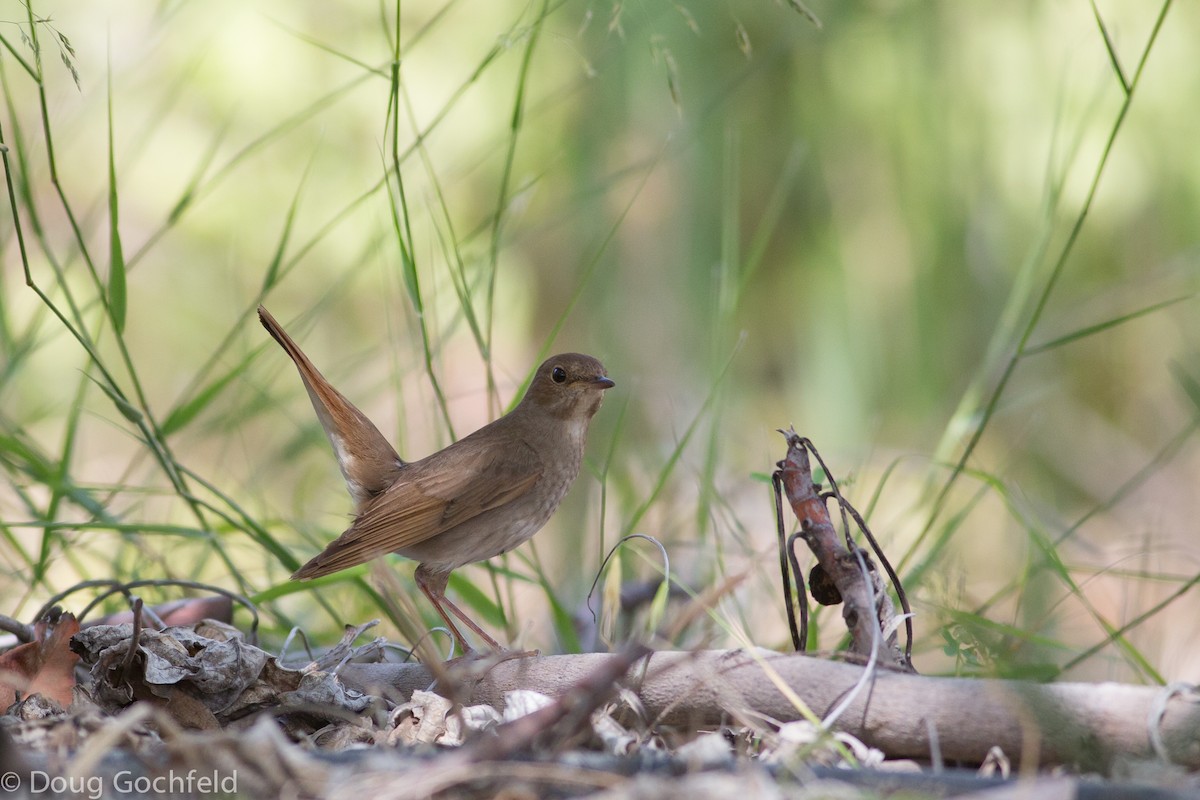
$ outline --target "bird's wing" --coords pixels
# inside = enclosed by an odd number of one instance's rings
[[[520,441],[496,446],[463,447],[465,440],[422,460],[406,465],[399,481],[372,501],[340,537],[293,575],[295,579],[314,578],[354,566],[434,537],[483,513],[519,498],[532,489],[542,474],[541,462],[532,448]]]

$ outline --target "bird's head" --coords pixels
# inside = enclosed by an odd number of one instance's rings
[[[604,391],[615,386],[614,381],[607,377],[604,366],[596,359],[587,355],[575,353],[566,353],[551,357],[539,366],[521,403],[563,419],[577,418],[586,422],[597,412],[601,405]]]

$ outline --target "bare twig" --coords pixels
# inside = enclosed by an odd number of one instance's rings
[[[128,685],[131,670],[136,656],[141,635],[143,602],[141,598],[135,598],[133,604],[133,621],[129,647],[121,668],[119,683]]]
[[[777,470],[772,475],[772,485],[775,500],[778,544],[785,608],[794,649],[798,652],[805,652],[807,644],[807,631],[808,617],[807,600],[803,581],[793,549],[796,533],[785,540],[785,525],[782,504],[781,472]],[[799,595],[800,623],[798,630],[792,598],[792,576],[795,576],[795,584]],[[789,561],[791,565],[791,574],[789,574]]]
[[[904,622],[906,630],[905,659],[911,667],[911,657],[913,642],[913,636],[912,611],[906,593],[898,576],[890,562],[886,557],[870,529],[856,508],[838,494],[837,499],[844,509],[851,515],[870,544],[874,553],[888,575],[893,586],[896,590],[897,596],[904,614]]]
[[[608,700],[620,679],[628,673],[637,661],[650,655],[651,649],[639,643],[630,643],[621,651],[606,658],[601,665],[557,698],[554,703],[500,726],[496,736],[481,740],[466,751],[469,760],[486,761],[502,759],[531,747],[536,741],[550,739],[553,732],[552,745],[563,746],[584,726],[594,710]]]
[[[840,495],[831,476],[829,480],[839,504],[845,530],[845,546],[840,542],[825,502],[813,480],[809,456],[810,449],[821,460],[810,442],[790,429],[782,432],[788,443],[788,451],[776,474],[800,523],[799,533],[817,558],[820,569],[838,591],[830,599],[834,602],[839,594],[843,603],[843,617],[851,636],[850,652],[868,660],[873,656],[880,631],[884,632],[881,645],[888,651],[880,654],[886,662],[910,672],[912,667],[908,654],[911,642],[904,652],[899,649],[894,625],[895,611],[873,564],[854,543],[849,531],[848,514],[853,513],[856,523],[862,519]],[[881,561],[886,561],[871,535],[869,540]],[[804,580],[794,565],[797,585]],[[888,575],[895,574],[888,564]],[[860,569],[860,564],[866,564],[867,570]]]
[[[26,643],[32,641],[34,637],[33,626],[22,623],[18,620],[2,615],[0,615],[0,630],[8,632],[16,635],[19,641]]]
[[[99,579],[80,582],[51,597],[35,615],[35,619],[40,619],[54,606],[71,594],[84,589],[104,587],[105,591],[95,598],[76,616],[82,622],[90,611],[102,601],[113,594],[123,594],[132,607],[134,601],[132,590],[145,586],[191,588],[227,597],[245,607],[251,615],[252,619],[247,639],[251,644],[256,643],[259,620],[258,609],[248,598],[218,586],[188,580],[166,579],[140,580],[124,582],[108,579]]]

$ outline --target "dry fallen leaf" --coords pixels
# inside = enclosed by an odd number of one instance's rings
[[[453,705],[451,701],[432,692],[418,690],[413,692],[409,702],[399,705],[392,713],[389,721],[391,729],[386,738],[388,746],[413,746],[417,744],[439,744],[453,746],[462,745],[462,725],[459,716],[450,714]]]
[[[72,703],[72,690],[75,684],[74,668],[79,659],[69,648],[71,638],[80,628],[73,614],[65,613],[49,619],[40,621],[34,625],[35,640],[12,649],[0,655],[0,709],[8,707],[20,697],[40,694],[53,700],[64,708]]]
[[[183,728],[204,729],[219,727],[263,708],[292,707],[315,719],[321,719],[324,709],[335,720],[363,712],[370,705],[371,697],[347,688],[329,672],[305,672],[282,668],[271,654],[244,641],[238,629],[209,619],[191,625],[170,627],[161,631],[143,629],[134,645],[132,624],[89,627],[75,636],[72,647],[91,669],[93,697],[110,714],[138,700],[148,700],[165,709]]]

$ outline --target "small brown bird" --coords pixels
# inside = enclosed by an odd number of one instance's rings
[[[471,649],[447,612],[452,613],[494,649],[503,649],[444,595],[450,573],[456,568],[503,554],[531,538],[549,519],[579,473],[589,424],[602,402],[604,390],[615,386],[598,359],[575,353],[556,355],[540,365],[522,401],[509,413],[438,452],[414,462],[404,462],[371,421],[329,383],[264,307],[258,306],[260,321],[296,364],[356,504],[354,524],[291,577],[297,580],[312,579],[357,565],[392,551],[418,562],[415,580],[465,651]]]

